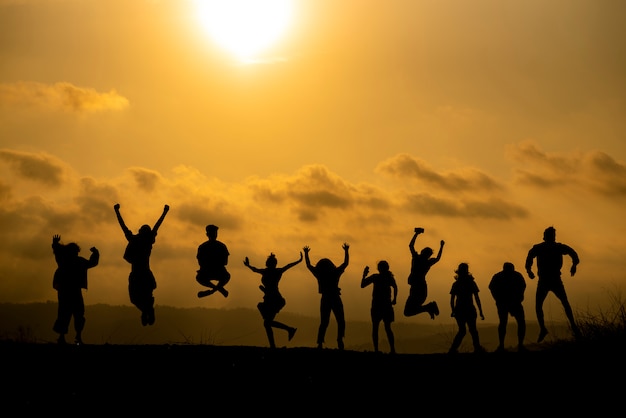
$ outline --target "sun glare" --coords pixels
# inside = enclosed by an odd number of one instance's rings
[[[240,61],[250,61],[255,59],[258,55],[278,41],[285,32],[292,20],[293,10],[292,0],[195,0],[198,16],[203,28],[215,43],[236,57]]]

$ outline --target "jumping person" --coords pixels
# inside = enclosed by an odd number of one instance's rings
[[[406,302],[404,310],[404,315],[408,317],[417,315],[423,312],[428,312],[432,320],[439,314],[438,304],[434,301],[424,305],[427,297],[427,287],[426,276],[432,266],[440,260],[445,242],[441,239],[439,250],[436,257],[432,257],[434,251],[429,247],[425,247],[418,253],[415,249],[415,242],[418,235],[424,232],[424,228],[415,228],[413,236],[409,244],[409,248],[412,256],[410,273],[408,279],[408,283],[410,287],[409,295]]]
[[[205,229],[208,240],[199,245],[196,257],[200,267],[197,271],[196,279],[198,283],[210,289],[199,291],[197,295],[200,298],[210,295],[217,291],[221,293],[226,298],[229,293],[224,287],[230,280],[231,276],[226,267],[228,263],[229,252],[227,246],[222,242],[217,240],[218,230],[218,226],[214,225],[207,225]]]
[[[286,301],[279,291],[279,283],[284,272],[303,261],[303,255],[301,251],[299,260],[293,262],[281,267],[277,267],[277,257],[272,252],[268,257],[265,264],[266,268],[258,268],[250,265],[249,258],[245,256],[244,265],[254,272],[261,274],[261,284],[259,287],[264,294],[263,301],[258,303],[257,307],[263,319],[264,326],[269,342],[270,348],[276,348],[273,331],[274,327],[288,331],[288,340],[291,341],[294,336],[297,329],[275,320],[276,316],[282,309],[286,305]]]
[[[537,342],[542,342],[549,332],[545,326],[543,308],[543,304],[549,292],[553,292],[555,296],[559,299],[563,307],[573,333],[576,338],[580,337],[580,332],[574,318],[573,312],[568,299],[561,276],[561,269],[563,265],[563,255],[569,255],[573,263],[570,269],[570,274],[573,278],[577,270],[577,266],[580,262],[578,254],[574,249],[567,245],[556,241],[556,231],[554,227],[550,226],[544,230],[543,238],[543,242],[535,245],[529,250],[525,264],[526,271],[530,279],[534,279],[535,276],[532,270],[533,260],[537,258],[537,270],[538,280],[536,292],[536,313],[540,331]]]
[[[129,283],[128,287],[130,300],[141,312],[141,321],[142,325],[153,325],[155,321],[154,300],[153,291],[157,286],[154,274],[151,270],[149,261],[152,249],[155,242],[158,230],[169,210],[169,206],[165,205],[162,214],[152,228],[146,224],[141,226],[137,234],[133,234],[125,224],[120,212],[120,203],[114,205],[114,209],[119,223],[124,234],[128,242],[124,255],[124,259],[131,264],[131,271],[129,277]]]

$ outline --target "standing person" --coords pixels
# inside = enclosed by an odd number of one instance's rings
[[[469,267],[467,263],[460,263],[455,273],[455,281],[452,285],[450,295],[451,317],[454,317],[458,326],[458,331],[449,350],[451,354],[457,353],[462,341],[466,334],[468,329],[471,336],[475,353],[484,352],[484,348],[480,345],[479,336],[476,324],[477,318],[476,306],[483,321],[484,319],[481,302],[479,296],[479,289],[475,281],[473,276],[469,271]]]
[[[379,344],[378,333],[380,322],[383,322],[390,348],[390,353],[395,355],[395,340],[393,331],[391,325],[395,319],[394,306],[396,303],[398,290],[395,278],[390,269],[387,261],[383,260],[377,263],[378,273],[368,276],[369,270],[369,266],[364,267],[363,276],[361,282],[361,289],[373,283],[371,310],[370,309],[372,324],[372,337],[375,352],[379,352]]]
[[[53,280],[53,288],[57,290],[58,302],[58,309],[57,318],[52,329],[59,334],[57,342],[61,344],[66,344],[65,336],[68,332],[71,319],[74,318],[75,344],[83,345],[82,334],[85,324],[85,308],[82,290],[88,287],[87,278],[89,269],[99,265],[99,250],[95,247],[90,247],[91,254],[89,259],[79,256],[80,248],[76,243],[62,244],[60,235],[54,235],[52,241],[52,249],[57,265]]]
[[[574,249],[567,245],[562,243],[556,242],[556,231],[554,227],[550,226],[544,230],[542,243],[536,244],[529,250],[526,260],[525,265],[526,270],[530,279],[534,279],[535,276],[532,270],[533,260],[537,258],[537,270],[538,280],[536,294],[536,314],[540,329],[538,338],[538,342],[542,342],[549,332],[545,326],[543,308],[543,304],[549,292],[552,291],[561,302],[573,333],[576,338],[580,337],[580,331],[574,319],[573,312],[568,299],[561,276],[561,269],[563,265],[563,255],[569,255],[573,263],[570,269],[570,276],[574,276],[580,261],[578,255]]]
[[[524,351],[524,341],[526,329],[525,316],[524,308],[522,304],[526,287],[526,283],[523,275],[516,270],[512,262],[504,262],[502,270],[493,275],[489,285],[489,289],[495,301],[499,320],[498,330],[499,344],[496,351],[501,352],[505,351],[504,345],[509,313],[516,320],[517,326],[518,351]]]
[[[153,325],[155,321],[154,302],[153,291],[157,286],[154,274],[151,270],[149,262],[152,249],[155,242],[158,230],[169,210],[169,206],[165,205],[162,214],[155,224],[152,228],[146,224],[141,226],[137,234],[133,234],[125,224],[120,212],[120,203],[114,205],[114,209],[119,223],[128,243],[123,257],[131,266],[128,289],[131,302],[141,311],[141,321],[142,325]]]
[[[264,321],[264,326],[269,342],[270,348],[275,348],[275,341],[273,332],[273,328],[285,329],[288,333],[288,340],[291,341],[294,336],[297,329],[275,320],[276,316],[287,303],[279,291],[279,283],[284,272],[303,261],[303,255],[301,251],[299,260],[293,262],[281,267],[277,267],[277,257],[272,252],[268,257],[265,264],[267,268],[258,268],[250,265],[248,257],[245,256],[244,265],[254,272],[261,274],[261,284],[259,287],[264,293],[263,301],[258,303],[257,307]]]
[[[309,255],[310,247],[306,246],[303,249],[305,257],[306,266],[317,280],[318,284],[318,291],[321,295],[320,306],[320,323],[317,338],[317,348],[323,348],[326,331],[330,321],[331,312],[333,313],[337,322],[337,343],[340,350],[344,350],[345,322],[344,308],[341,297],[341,290],[338,285],[341,276],[344,272],[349,263],[349,245],[345,242],[342,247],[344,251],[344,260],[342,264],[337,267],[329,258],[323,258],[318,261],[314,267],[311,263]]]
[[[410,273],[408,279],[408,283],[410,287],[409,295],[406,302],[404,310],[404,315],[408,317],[417,315],[423,312],[428,312],[432,320],[439,314],[438,304],[434,301],[424,305],[427,297],[427,289],[426,276],[432,266],[440,260],[445,242],[441,239],[439,250],[436,257],[432,257],[433,253],[432,248],[428,247],[423,248],[419,254],[415,249],[415,242],[418,235],[424,232],[424,228],[415,228],[413,236],[409,244],[409,248],[412,256]]]
[[[231,276],[227,269],[229,253],[227,246],[222,242],[217,240],[218,230],[218,226],[210,224],[205,227],[208,240],[199,245],[197,252],[197,258],[200,268],[197,272],[196,278],[197,282],[204,286],[210,288],[207,290],[199,291],[197,295],[200,298],[208,296],[218,291],[226,298],[229,293],[224,287],[230,280]]]

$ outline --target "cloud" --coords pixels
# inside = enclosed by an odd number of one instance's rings
[[[526,141],[511,147],[512,158],[525,168],[516,170],[515,182],[525,186],[543,189],[562,188],[574,189],[613,198],[618,197],[626,197],[626,164],[616,160],[609,155],[601,151],[573,152],[569,154],[549,153],[542,150],[538,145],[531,141]]]
[[[380,163],[376,169],[379,172],[402,179],[407,178],[416,180],[438,189],[451,192],[464,191],[495,191],[503,188],[498,182],[488,175],[476,169],[465,169],[454,172],[439,173],[430,167],[424,162],[407,154],[400,154]]]
[[[46,84],[34,82],[17,82],[15,83],[0,83],[0,106],[14,107],[19,106],[71,112],[94,112],[110,110],[120,111],[128,107],[129,101],[114,90],[104,93],[98,92],[94,89],[77,87],[68,82],[61,82],[53,84]]]
[[[443,198],[430,195],[426,193],[420,193],[407,196],[405,208],[410,211],[426,215],[439,216],[458,218],[481,218],[488,219],[509,220],[515,218],[528,218],[529,212],[523,207],[498,198],[489,198],[485,200],[457,199]]]
[[[162,177],[159,173],[155,171],[142,168],[133,167],[129,169],[132,175],[140,189],[147,192],[151,192],[155,190],[156,186],[162,181]]]
[[[0,149],[0,159],[6,161],[13,170],[19,175],[26,179],[47,185],[57,187],[63,183],[63,178],[64,170],[61,164],[53,157],[40,152],[36,154],[5,149]]]

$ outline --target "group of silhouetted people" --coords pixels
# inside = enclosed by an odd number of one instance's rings
[[[298,329],[276,320],[276,316],[287,304],[279,289],[279,283],[285,272],[303,261],[317,282],[320,296],[320,323],[316,340],[318,348],[324,348],[326,332],[332,313],[337,323],[337,348],[343,350],[346,325],[339,281],[349,264],[349,243],[343,243],[344,261],[337,266],[328,258],[321,258],[315,264],[310,261],[310,246],[304,246],[298,259],[279,268],[275,253],[270,253],[263,268],[252,266],[247,256],[243,262],[250,270],[261,275],[260,289],[263,293],[263,300],[257,304],[270,347],[275,348],[274,328],[285,330],[290,342]],[[60,235],[53,235],[52,247],[57,265],[52,285],[58,294],[58,313],[53,328],[59,335],[58,342],[65,345],[70,322],[73,316],[76,334],[75,343],[82,344],[82,333],[85,323],[85,306],[81,289],[87,289],[87,270],[98,265],[100,252],[92,246],[90,259],[79,256],[80,248],[76,243],[62,244]],[[556,230],[551,226],[544,231],[543,242],[533,246],[528,253],[525,266],[529,278],[534,280],[533,263],[537,259],[536,313],[540,329],[538,343],[547,336],[542,306],[550,291],[561,301],[575,337],[580,336],[561,278],[564,254],[572,258],[571,276],[575,274],[579,259],[577,253],[570,247],[556,241]],[[141,322],[143,326],[155,324],[154,298],[153,293],[157,286],[149,261],[158,230],[169,210],[168,204],[154,225],[142,225],[136,235],[126,226],[120,212],[120,204],[114,204],[114,211],[127,242],[123,257],[131,266],[128,282],[129,299],[141,311]],[[458,264],[450,291],[451,316],[457,321],[458,330],[449,349],[450,354],[457,352],[468,330],[475,352],[483,352],[477,328],[477,317],[484,319],[479,289],[467,263]],[[523,275],[517,271],[512,263],[506,261],[502,270],[494,274],[489,284],[489,289],[495,301],[498,315],[498,351],[505,351],[504,343],[509,315],[517,321],[518,350],[523,351],[526,328],[523,304],[526,285]],[[383,259],[377,263],[377,272],[370,275],[369,266],[365,266],[361,281],[361,289],[373,285],[370,311],[374,351],[379,352],[379,325],[383,323],[391,353],[395,353],[395,341],[392,324],[395,320],[394,307],[397,301],[398,287],[388,262]],[[414,233],[409,243],[411,266],[408,281],[410,288],[403,313],[407,318],[426,312],[433,320],[440,312],[436,301],[426,302],[428,294],[426,276],[433,265],[440,261],[445,243],[442,239],[437,254],[428,246],[417,252],[415,246],[416,238],[424,232],[424,228],[414,228]],[[198,299],[218,292],[226,298],[229,294],[225,287],[232,277],[227,269],[230,254],[226,245],[217,239],[219,226],[211,224],[206,226],[207,240],[198,246],[196,282],[208,289],[197,292]]]

